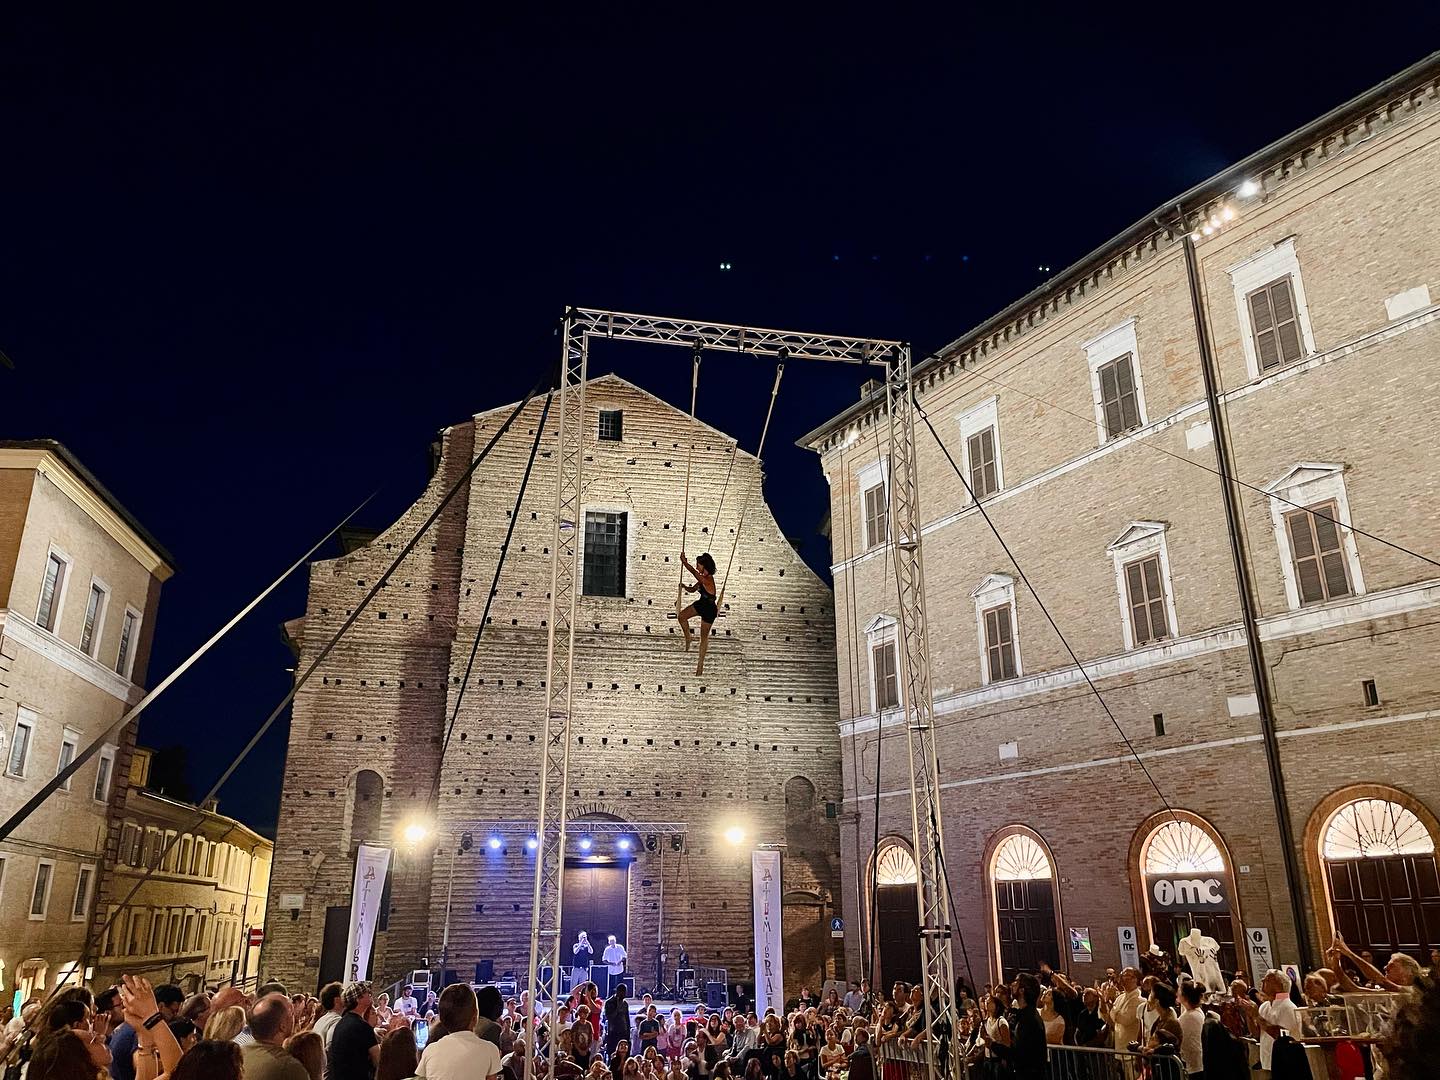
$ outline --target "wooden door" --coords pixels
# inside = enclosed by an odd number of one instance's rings
[[[1392,952],[1402,951],[1427,966],[1430,950],[1440,948],[1440,881],[1435,856],[1426,854],[1326,861],[1330,898],[1336,928],[1355,950],[1371,950],[1376,965],[1383,968]]]
[[[1060,970],[1060,953],[1056,935],[1054,889],[1051,880],[1039,880],[999,881],[995,883],[995,898],[1003,979],[1008,983],[1019,971],[1038,972],[1042,961]]]
[[[582,929],[586,931],[594,951],[594,962],[600,964],[609,934],[614,934],[618,942],[628,948],[628,883],[629,863],[624,864],[566,865],[561,922],[561,956],[563,964],[572,956],[571,949]],[[636,959],[632,957],[627,967],[633,967]]]
[[[921,981],[922,970],[919,943],[918,901],[915,884],[878,885],[876,905],[876,939],[878,946],[878,980],[873,988],[887,994],[895,981],[903,981],[910,985]]]

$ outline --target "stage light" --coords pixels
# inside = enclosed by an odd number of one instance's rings
[[[1213,234],[1214,230],[1212,226],[1206,224],[1201,230],[1204,236],[1208,236]]]
[[[498,850],[502,847],[502,842],[500,838],[495,836],[489,837],[488,844],[489,848],[493,851]]]
[[[1222,219],[1227,222],[1233,220],[1235,215],[1234,209],[1228,206],[1222,210]]]
[[[531,851],[535,851],[538,847],[538,840],[534,835],[526,839],[526,847]]]
[[[1260,186],[1255,180],[1246,180],[1241,184],[1237,190],[1237,195],[1243,198],[1250,198],[1260,193]]]
[[[659,843],[654,833],[646,836],[645,847],[648,852],[655,852]]]
[[[670,836],[670,844],[672,851],[681,852],[683,845],[683,836],[677,833]]]
[[[621,837],[617,842],[618,849],[622,851],[629,851],[632,845],[631,840],[627,837]]]
[[[742,844],[746,837],[745,831],[740,826],[732,826],[725,831],[724,837],[731,845],[738,846]]]
[[[588,852],[592,846],[592,839],[588,836],[584,836],[579,841],[578,845],[580,850]]]
[[[462,852],[468,852],[473,846],[473,835],[468,831],[461,834],[459,846]]]
[[[416,822],[406,826],[403,831],[403,836],[407,843],[414,845],[420,843],[426,839],[429,834],[429,829],[423,824]]]

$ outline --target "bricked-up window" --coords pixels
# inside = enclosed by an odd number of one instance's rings
[[[1108,438],[1113,438],[1140,426],[1141,419],[1132,363],[1132,355],[1128,353],[1098,368],[1102,409]]]
[[[624,597],[626,592],[626,571],[625,560],[627,541],[628,513],[619,513],[587,511],[585,519],[583,591],[585,595]]]
[[[995,432],[993,426],[970,436],[967,441],[967,447],[969,470],[969,484],[973,496],[977,499],[983,498],[995,493],[999,488],[995,449]]]
[[[51,552],[47,558],[36,619],[37,625],[42,629],[54,632],[58,621],[60,601],[67,569],[67,562],[55,552]]]
[[[883,481],[866,489],[863,493],[864,518],[866,549],[873,548],[885,542],[888,537],[888,508],[886,485]]]
[[[877,711],[899,706],[898,672],[896,645],[893,641],[877,645],[872,648],[872,657],[875,697]]]
[[[1139,645],[1171,636],[1166,610],[1159,555],[1155,554],[1127,564],[1124,569],[1134,645]]]
[[[620,441],[623,436],[623,410],[603,410],[599,410],[598,428],[598,439],[608,441]]]
[[[1343,549],[1336,502],[1329,501],[1284,514],[1300,600],[1302,604],[1319,603],[1352,595],[1353,590]]]
[[[1260,372],[1269,371],[1301,358],[1304,352],[1291,277],[1287,275],[1250,293],[1246,298],[1251,318],[1251,331]]]
[[[988,669],[988,681],[993,682],[1014,678],[1016,674],[1013,628],[1010,604],[1006,603],[983,611],[986,642],[986,657]]]

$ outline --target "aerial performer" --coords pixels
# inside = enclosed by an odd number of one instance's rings
[[[680,623],[685,640],[685,650],[689,651],[694,636],[689,621],[698,614],[700,621],[700,637],[696,675],[702,675],[711,630],[717,615],[716,593],[714,579],[716,564],[709,553],[700,553],[693,566],[682,550],[681,559],[683,567],[696,579],[694,584],[683,585],[685,591],[700,594],[694,603],[679,612],[677,617]]]

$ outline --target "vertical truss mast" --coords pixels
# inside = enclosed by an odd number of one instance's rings
[[[937,758],[933,742],[931,688],[925,623],[910,347],[902,342],[792,332],[572,307],[563,318],[553,528],[540,792],[535,833],[537,839],[528,980],[532,1003],[560,1000],[561,971],[560,941],[569,781],[577,600],[580,586],[581,491],[586,446],[585,399],[590,337],[681,346],[690,354],[696,349],[799,360],[881,365],[886,369],[891,462],[891,523],[901,624],[901,658],[912,795],[912,823],[919,875],[917,886],[925,996],[940,1006],[935,1018],[955,1031],[949,909],[943,871]],[[928,1047],[931,1077],[941,1072],[934,1023]],[[558,1038],[547,1039],[545,1075],[552,1076]],[[536,1075],[534,1059],[526,1056],[525,1080]]]

